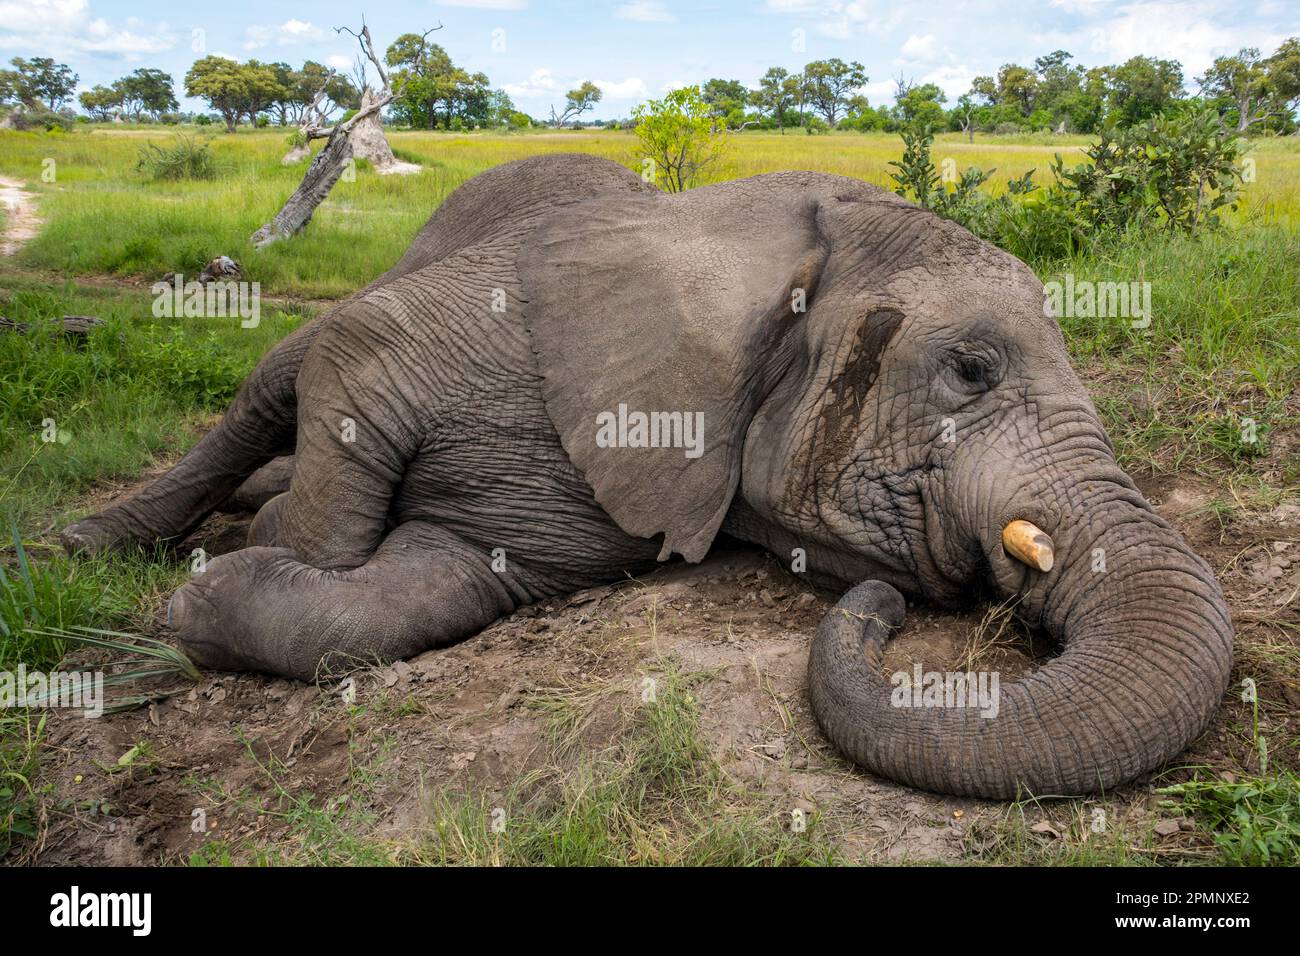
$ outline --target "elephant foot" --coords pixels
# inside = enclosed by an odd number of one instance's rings
[[[69,555],[100,556],[135,545],[146,547],[155,540],[152,535],[134,533],[127,529],[125,521],[109,512],[102,512],[73,523],[62,530],[59,535],[60,542]]]
[[[260,571],[276,561],[294,562],[294,554],[286,549],[250,548],[208,560],[205,568],[174,593],[168,605],[167,626],[187,656],[199,666],[216,670],[266,669],[255,646],[257,607],[246,604],[245,596],[251,585],[261,577]]]

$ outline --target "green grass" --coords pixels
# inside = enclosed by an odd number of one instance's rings
[[[98,482],[136,474],[157,453],[183,451],[195,439],[192,429],[224,406],[260,357],[303,319],[264,304],[259,327],[244,329],[236,319],[153,318],[151,296],[137,292],[71,286],[53,287],[0,275],[0,314],[34,326],[27,334],[0,334],[0,515],[16,521],[29,533],[37,521],[61,520],[74,500]],[[92,314],[105,319],[84,347],[77,347],[51,328],[50,321],[67,314]]]
[[[1100,389],[1091,381],[1098,405],[1125,467],[1157,465],[1160,471],[1190,470],[1218,476],[1228,470],[1249,474],[1266,465],[1270,434],[1283,420],[1285,402],[1296,385],[1300,351],[1300,234],[1280,225],[1253,225],[1195,237],[1152,236],[1130,239],[1090,257],[1059,264],[1043,274],[1045,281],[1071,272],[1077,281],[1150,281],[1152,298],[1151,326],[1135,331],[1127,319],[1063,317],[1062,327],[1077,367],[1117,378]],[[1246,419],[1254,421],[1254,443],[1242,439]]]
[[[75,274],[141,275],[152,280],[170,270],[195,275],[213,255],[228,254],[245,264],[249,277],[262,282],[264,291],[332,298],[358,289],[393,264],[437,205],[461,182],[499,163],[543,153],[574,151],[602,156],[637,169],[636,138],[629,132],[570,131],[517,134],[394,132],[389,137],[397,153],[426,167],[419,175],[381,177],[363,169],[353,182],[339,182],[303,237],[254,253],[246,239],[273,216],[300,181],[303,166],[281,167],[278,160],[287,150],[285,130],[210,134],[217,178],[211,181],[155,182],[135,169],[143,146],[171,146],[175,133],[157,129],[118,130],[99,127],[56,136],[39,133],[0,133],[0,172],[26,181],[37,194],[46,226],[20,253],[20,264]],[[749,132],[733,137],[724,160],[708,172],[707,182],[788,169],[810,169],[859,178],[885,187],[900,149],[897,135],[842,133],[818,136]],[[1052,154],[1076,152],[1088,141],[1083,137],[980,137],[970,146],[960,134],[944,134],[935,143],[936,164],[949,157],[960,167],[996,168],[995,188],[1032,168],[1044,181]],[[1257,180],[1249,187],[1241,216],[1292,222],[1300,203],[1300,153],[1293,144],[1264,141],[1256,147]],[[56,182],[41,182],[42,160],[55,160]]]

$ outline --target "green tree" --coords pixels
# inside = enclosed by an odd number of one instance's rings
[[[1165,110],[1182,95],[1184,82],[1181,63],[1144,56],[1135,56],[1121,65],[1103,68],[1102,75],[1106,78],[1108,89],[1107,101],[1108,107],[1107,122],[1123,127],[1134,126]]]
[[[1197,80],[1204,94],[1229,102],[1235,114],[1237,132],[1246,133],[1251,126],[1279,117],[1290,117],[1300,96],[1300,39],[1290,38],[1282,44],[1273,56],[1264,59],[1257,48],[1243,48],[1236,55],[1217,58],[1209,69]]]
[[[9,62],[14,69],[0,71],[0,96],[6,101],[17,101],[32,110],[58,110],[72,95],[80,78],[66,65],[57,63],[49,57],[37,57],[32,59],[14,58]]]
[[[850,94],[866,84],[868,78],[861,63],[855,62],[846,63],[837,57],[828,60],[811,62],[806,65],[804,71],[806,102],[822,115],[829,126],[835,126],[844,111]]]
[[[699,87],[686,87],[669,92],[662,100],[652,100],[638,106],[632,113],[636,123],[635,131],[645,160],[652,164],[655,181],[669,192],[679,192],[693,185],[703,170],[718,161],[724,150],[726,133],[717,130],[711,120],[708,104],[703,100]]]
[[[137,122],[143,113],[148,113],[156,119],[163,113],[177,110],[179,105],[174,95],[172,77],[167,73],[159,69],[141,68],[115,82],[112,87],[119,93],[122,111]]]
[[[80,105],[93,119],[104,121],[111,119],[113,112],[122,106],[122,94],[115,88],[98,85],[80,94],[79,99]]]
[[[896,95],[896,116],[900,123],[916,128],[939,128],[945,125],[945,116],[942,104],[946,101],[946,97],[940,87],[932,83],[917,86],[900,83]]]
[[[561,127],[575,119],[583,113],[592,110],[602,97],[600,89],[590,81],[584,81],[579,87],[566,93],[566,101],[564,111],[557,116],[552,106],[551,113],[551,121],[554,126]]]
[[[759,82],[759,88],[750,94],[749,101],[761,114],[770,117],[783,132],[787,122],[787,115],[798,98],[801,81],[798,76],[793,76],[786,70],[780,67],[773,67],[768,69]]]
[[[247,70],[235,61],[227,58],[211,55],[194,62],[184,80],[185,91],[188,96],[206,100],[211,108],[220,114],[225,122],[227,132],[233,133],[250,100],[250,79]]]

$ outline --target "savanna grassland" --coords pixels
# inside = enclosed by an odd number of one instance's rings
[[[985,863],[1297,863],[1300,854],[1300,343],[1300,143],[1295,137],[1256,141],[1241,204],[1217,233],[1135,235],[1031,266],[1044,278],[1152,283],[1152,324],[1143,330],[1115,318],[1062,318],[1069,347],[1127,468],[1162,515],[1180,529],[1220,574],[1237,622],[1237,667],[1220,719],[1176,767],[1090,801],[1028,800],[1008,806],[919,795],[857,775],[821,739],[802,699],[806,639],[826,601],[757,556],[727,553],[700,566],[523,611],[453,650],[358,676],[356,697],[254,677],[154,680],[160,691],[122,715],[82,723],[38,710],[0,712],[0,858],[166,862],[810,863],[897,860]],[[23,182],[41,222],[36,234],[0,263],[0,316],[32,326],[23,334],[0,331],[0,509],[5,521],[0,584],[0,670],[97,659],[69,636],[77,626],[153,635],[167,595],[187,576],[190,547],[237,548],[247,520],[222,515],[180,549],[74,562],[57,550],[56,529],[173,461],[209,427],[258,358],[288,331],[392,266],[435,207],[464,180],[499,163],[544,152],[583,151],[637,167],[635,138],[623,132],[492,134],[392,132],[396,155],[424,167],[418,175],[380,177],[361,163],[354,181],[340,181],[304,235],[254,253],[246,238],[273,215],[301,178],[302,166],[283,167],[284,133],[247,131],[211,139],[214,179],[157,183],[136,168],[142,144],[172,139],[158,128],[93,128],[62,134],[0,132],[0,176]],[[705,183],[783,169],[818,169],[886,186],[902,145],[894,134],[737,134]],[[232,255],[263,291],[261,324],[246,330],[236,320],[154,318],[149,285],[169,271],[195,275],[215,255]],[[1042,182],[1054,153],[1078,163],[1085,137],[947,135],[934,143],[934,160],[993,169],[992,190],[1033,168]],[[1014,653],[1023,636],[1005,613],[919,615],[917,633],[956,636],[947,651],[964,661]],[[80,346],[49,329],[63,315],[97,315],[105,322]],[[648,673],[660,682],[655,706],[631,707],[632,688]],[[201,805],[225,826],[196,837],[189,814]],[[788,826],[793,806],[807,827]]]

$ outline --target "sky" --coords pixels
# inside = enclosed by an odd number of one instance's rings
[[[1034,57],[1063,48],[1085,66],[1113,63],[1141,54],[1180,60],[1189,83],[1217,57],[1251,45],[1271,54],[1285,37],[1300,33],[1300,0],[1133,0],[1043,0],[1031,3],[949,0],[912,4],[866,0],[382,0],[315,0],[311,3],[251,0],[0,0],[0,60],[44,55],[69,64],[80,77],[79,91],[110,82],[141,66],[158,67],[172,73],[183,109],[202,109],[202,103],[183,98],[182,79],[191,62],[207,53],[300,65],[307,58],[349,69],[357,50],[354,39],[334,33],[334,26],[357,27],[363,14],[381,51],[399,34],[443,26],[430,38],[444,47],[459,66],[486,73],[494,87],[505,88],[520,109],[540,118],[562,105],[565,91],[590,78],[602,88],[604,98],[590,118],[625,118],[638,101],[717,76],[753,85],[771,65],[797,71],[809,60],[835,57],[862,62],[870,80],[863,90],[873,105],[889,104],[897,77],[939,84],[952,99],[967,91],[974,75],[993,75],[1004,62],[1032,65]]]

